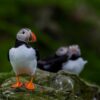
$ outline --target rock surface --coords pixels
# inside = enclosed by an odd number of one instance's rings
[[[73,74],[62,71],[59,72],[55,74],[56,73],[51,73],[40,70],[37,70],[34,81],[36,87],[34,91],[30,91],[26,89],[25,88],[24,86],[20,88],[14,89],[10,87],[12,83],[14,83],[16,81],[13,72],[7,73],[1,73],[0,76],[0,80],[1,84],[0,89],[0,100],[100,100],[100,90],[98,86],[92,85],[88,83],[87,83],[82,80],[77,76]],[[29,76],[22,76],[21,79],[22,82],[25,82],[29,80]]]

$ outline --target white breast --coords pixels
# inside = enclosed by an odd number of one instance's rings
[[[36,53],[34,49],[32,48],[28,48],[24,45],[20,46],[18,48],[14,48],[10,49],[9,54],[11,64],[15,73],[17,74],[21,74],[26,73],[32,75],[35,73],[36,67],[37,66]]]
[[[70,60],[64,63],[63,64],[63,68],[61,69],[74,73],[75,74],[79,74],[83,69],[85,65],[87,62],[88,61],[84,61],[83,58],[79,58],[76,60]]]

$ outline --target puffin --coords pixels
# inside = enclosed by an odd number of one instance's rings
[[[33,82],[34,75],[36,71],[37,67],[37,62],[39,58],[39,53],[37,49],[36,48],[32,48],[29,44],[29,42],[34,42],[32,43],[36,42],[37,39],[35,34],[30,30],[32,29],[26,28],[21,28],[23,29],[19,30],[16,36],[15,46],[14,46],[10,49],[8,54],[8,58],[12,66],[14,73],[15,71],[16,79],[16,83],[15,83],[10,87],[14,88],[18,88],[23,86],[23,84],[26,88],[26,89],[30,90],[34,90],[35,88],[35,86]],[[28,82],[27,82],[24,84],[21,82],[19,77],[21,77],[19,76],[23,74],[26,74],[31,76],[31,80]]]
[[[81,51],[79,46],[77,45],[72,45],[68,47],[68,50],[67,54],[69,58],[69,60],[67,62],[63,63],[63,65],[62,69],[75,74],[79,75],[84,68],[84,67],[87,62],[87,60],[84,60],[81,55]]]
[[[68,61],[68,55],[67,54],[68,48],[64,46],[63,46],[59,48],[58,48],[55,53],[56,54],[54,54],[51,56],[45,58],[38,61],[38,68],[42,70],[45,70],[46,71],[55,73],[59,71],[59,70],[63,70],[62,69],[63,62],[64,63]]]
[[[55,73],[61,70],[62,70],[73,73],[74,74],[79,75],[84,68],[85,64],[89,61],[83,59],[81,55],[81,51],[79,45],[72,45],[68,46],[63,46],[58,48],[53,56],[46,57],[45,59],[42,59],[38,61],[38,68],[42,69],[43,70]]]

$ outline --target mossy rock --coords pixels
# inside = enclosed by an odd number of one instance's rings
[[[100,96],[99,87],[94,85],[91,85],[85,82],[77,76],[73,74],[65,72],[66,71],[61,71],[57,73],[50,73],[45,71],[39,70],[37,70],[34,81],[35,85],[35,89],[36,90],[32,91],[27,90],[24,86],[20,88],[15,89],[11,88],[11,84],[15,82],[16,81],[14,75],[15,74],[11,72],[9,73],[4,73],[0,74],[1,83],[0,94],[0,100],[100,100]],[[28,81],[29,80],[28,76],[22,76],[21,79],[22,82],[24,83]]]

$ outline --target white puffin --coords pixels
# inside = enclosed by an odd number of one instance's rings
[[[82,71],[84,67],[87,62],[88,61],[84,60],[81,56],[81,52],[80,49],[78,45],[72,45],[70,46],[69,46],[67,54],[69,58],[69,60],[67,62],[63,63],[63,68],[62,69],[73,73],[79,75],[81,71]]]
[[[34,90],[35,87],[33,83],[32,84],[33,78],[33,77],[35,73],[37,67],[37,63],[38,55],[39,55],[37,50],[28,45],[29,42],[34,42],[36,41],[36,37],[34,33],[33,34],[31,30],[27,28],[24,28],[22,29],[17,33],[16,38],[15,46],[9,50],[9,55],[8,53],[9,60],[16,75],[16,80],[17,82],[11,86],[14,88],[17,88],[22,86],[23,85],[21,81],[20,83],[19,76],[19,75],[23,74],[27,74],[31,76],[31,80],[29,82],[25,83],[25,87],[30,90]]]

